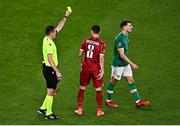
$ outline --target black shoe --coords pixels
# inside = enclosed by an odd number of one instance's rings
[[[45,119],[54,120],[59,119],[59,117],[58,117],[54,114],[49,114],[51,115],[47,115],[46,114]]]
[[[45,116],[46,112],[46,109],[39,109],[37,112],[40,114],[44,114]]]

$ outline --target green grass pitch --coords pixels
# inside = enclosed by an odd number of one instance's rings
[[[180,124],[180,50],[180,1],[178,0],[68,0],[0,0],[0,94],[0,124]],[[79,83],[79,76],[80,66],[78,56],[79,49],[82,39],[90,34],[90,27],[94,24],[100,24],[102,28],[102,34],[101,38],[106,42],[105,69],[103,93],[105,101],[105,91],[110,78],[110,66],[112,55],[114,38],[119,31],[119,22],[124,19],[128,19],[133,21],[134,25],[134,30],[130,35],[129,57],[140,66],[140,69],[134,73],[134,76],[140,93],[143,98],[151,101],[152,106],[147,109],[136,109],[132,99],[128,91],[128,86],[124,80],[120,81],[116,87],[113,99],[121,106],[117,110],[103,106],[106,116],[99,118],[95,116],[96,109],[95,92],[90,84],[85,95],[84,110],[84,116],[78,118],[74,113],[77,100],[76,96]],[[41,51],[42,39],[44,35],[44,28],[49,24],[56,25],[63,15],[67,6],[71,6],[73,10],[73,14],[67,22],[64,28],[55,41],[58,48],[59,60],[60,68],[63,74],[64,78],[61,84],[60,92],[56,95],[54,103],[54,110],[61,118],[60,120],[52,121],[45,120],[36,113],[44,98],[46,90],[45,83],[41,70],[42,51]]]

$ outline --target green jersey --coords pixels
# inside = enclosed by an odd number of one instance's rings
[[[43,40],[43,47],[42,45],[43,57],[44,61],[42,62],[44,62],[46,66],[51,66],[49,63],[48,58],[48,54],[52,54],[52,58],[56,66],[58,65],[57,51],[56,46],[53,40],[49,39],[46,35]]]
[[[124,53],[127,57],[128,53],[128,44],[129,40],[127,35],[126,35],[121,32],[116,36],[114,44],[114,56],[112,60],[112,66],[117,67],[121,67],[126,66],[129,64],[121,58],[119,53],[118,48],[124,48]]]

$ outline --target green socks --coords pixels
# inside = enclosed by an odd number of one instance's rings
[[[129,84],[129,88],[130,92],[131,93],[133,98],[135,102],[139,102],[140,98],[140,97],[136,88],[135,84],[133,83],[131,84]],[[110,101],[112,100],[112,95],[114,92],[114,88],[115,84],[113,84],[110,82],[108,86],[107,91],[108,95],[107,93],[107,99],[105,100]]]
[[[110,82],[108,86],[107,91],[108,95],[107,93],[107,99],[105,99],[111,101],[112,99],[112,93],[113,95],[114,91],[113,92],[115,84],[113,84]]]
[[[136,87],[134,83],[130,84],[129,83],[129,87],[130,93],[131,93],[133,98],[135,102],[139,102],[140,98],[140,97],[136,88]]]

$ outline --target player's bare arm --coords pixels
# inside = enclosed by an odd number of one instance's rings
[[[118,51],[121,58],[125,61],[130,64],[133,70],[135,70],[139,68],[138,65],[137,65],[130,60],[124,53],[124,48],[118,48]]]
[[[100,55],[99,62],[100,62],[100,66],[101,70],[98,76],[98,80],[102,79],[102,78],[104,74],[104,55]]]
[[[52,57],[53,55],[52,54],[48,54],[48,61],[49,63],[56,73],[57,79],[60,80],[62,79],[62,75],[56,66],[54,62]]]
[[[57,33],[61,31],[64,26],[65,23],[67,19],[71,14],[71,12],[69,12],[68,10],[66,11],[64,16],[55,29],[57,32]]]
[[[83,61],[83,55],[84,51],[80,50],[79,53],[80,62],[82,65]]]

